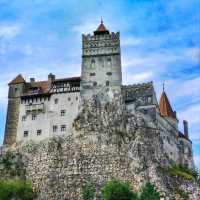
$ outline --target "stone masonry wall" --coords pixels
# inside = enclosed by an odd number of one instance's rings
[[[63,137],[57,137],[38,143],[30,143],[25,146],[20,146],[15,150],[21,157],[26,177],[32,180],[34,188],[39,193],[38,200],[81,200],[81,190],[86,181],[90,179],[94,182],[97,189],[95,199],[101,200],[100,189],[104,182],[112,178],[129,181],[133,189],[137,191],[145,182],[150,181],[155,184],[165,200],[179,199],[174,188],[177,187],[189,193],[190,199],[197,200],[200,198],[200,189],[195,182],[184,181],[177,178],[170,177],[159,172],[158,167],[167,165],[168,161],[163,150],[163,145],[159,131],[154,124],[148,126],[140,112],[134,115],[123,109],[123,106],[118,103],[118,101],[102,104],[95,98],[86,103],[74,123],[74,128],[71,135]],[[0,169],[0,175],[3,175],[1,168]]]

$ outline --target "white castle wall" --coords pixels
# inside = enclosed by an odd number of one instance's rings
[[[44,104],[44,111],[36,113],[36,119],[32,121],[32,114],[35,113],[26,114],[26,106],[30,104],[31,102],[24,103],[20,104],[19,121],[17,133],[17,142],[24,142],[32,140],[35,141],[39,141],[52,136],[57,135],[67,135],[70,131],[72,127],[73,120],[74,120],[78,113],[78,108],[80,96],[78,92],[75,93],[68,93],[52,94],[49,100],[46,99],[45,101],[34,100],[31,105]],[[61,126],[63,125],[67,126],[65,131],[61,131]],[[61,116],[61,110],[65,110],[66,112],[64,116]],[[57,126],[57,131],[53,133],[53,126]],[[24,131],[28,131],[28,136],[24,138]],[[41,135],[37,135],[37,130],[42,130]],[[57,103],[55,103],[55,99],[59,99]],[[26,117],[25,121],[21,118]]]

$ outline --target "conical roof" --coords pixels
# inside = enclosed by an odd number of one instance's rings
[[[95,36],[96,35],[103,34],[109,34],[109,32],[105,26],[103,22],[103,21],[102,19],[100,24],[96,30],[97,31],[94,31]]]
[[[10,82],[9,85],[14,84],[26,83],[25,82],[25,81],[22,75],[20,74],[18,75],[17,76],[17,77]]]
[[[161,116],[166,117],[171,117],[176,119],[176,112],[173,111],[168,98],[164,90],[162,91],[164,92],[162,92],[159,104],[160,112]]]

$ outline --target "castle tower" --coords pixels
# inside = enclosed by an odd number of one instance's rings
[[[160,115],[169,121],[174,127],[178,129],[178,121],[176,116],[176,112],[174,111],[173,110],[171,106],[168,98],[166,94],[164,88],[164,84],[163,87],[163,91],[161,95],[159,105],[160,111]]]
[[[115,33],[110,33],[104,25],[101,19],[101,23],[93,35],[82,35],[82,59],[81,82],[81,97],[85,99],[89,98],[94,94],[98,93],[100,91],[105,88],[112,90],[114,92],[121,90],[122,79],[121,64],[120,41],[120,36],[119,32]]]
[[[4,140],[3,144],[6,145],[10,146],[14,144],[16,141],[17,128],[19,115],[20,95],[24,92],[25,88],[25,82],[24,78],[20,75],[19,74],[16,78],[9,83],[8,103],[7,112],[6,125],[5,129]]]

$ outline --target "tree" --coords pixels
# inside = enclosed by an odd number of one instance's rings
[[[155,189],[154,185],[153,185],[150,183],[146,183],[146,185],[142,187],[141,191],[140,200],[160,200],[160,195]]]
[[[36,196],[32,189],[31,183],[23,181],[23,180],[18,179],[14,179],[12,180],[0,180],[0,200],[12,200],[10,199],[17,200],[33,200]]]
[[[102,191],[103,200],[137,200],[137,194],[131,191],[130,185],[128,183],[116,180],[111,180],[104,184]]]
[[[93,183],[94,182],[88,181],[84,186],[82,190],[82,199],[85,200],[93,200],[94,198],[95,191],[95,187]]]

